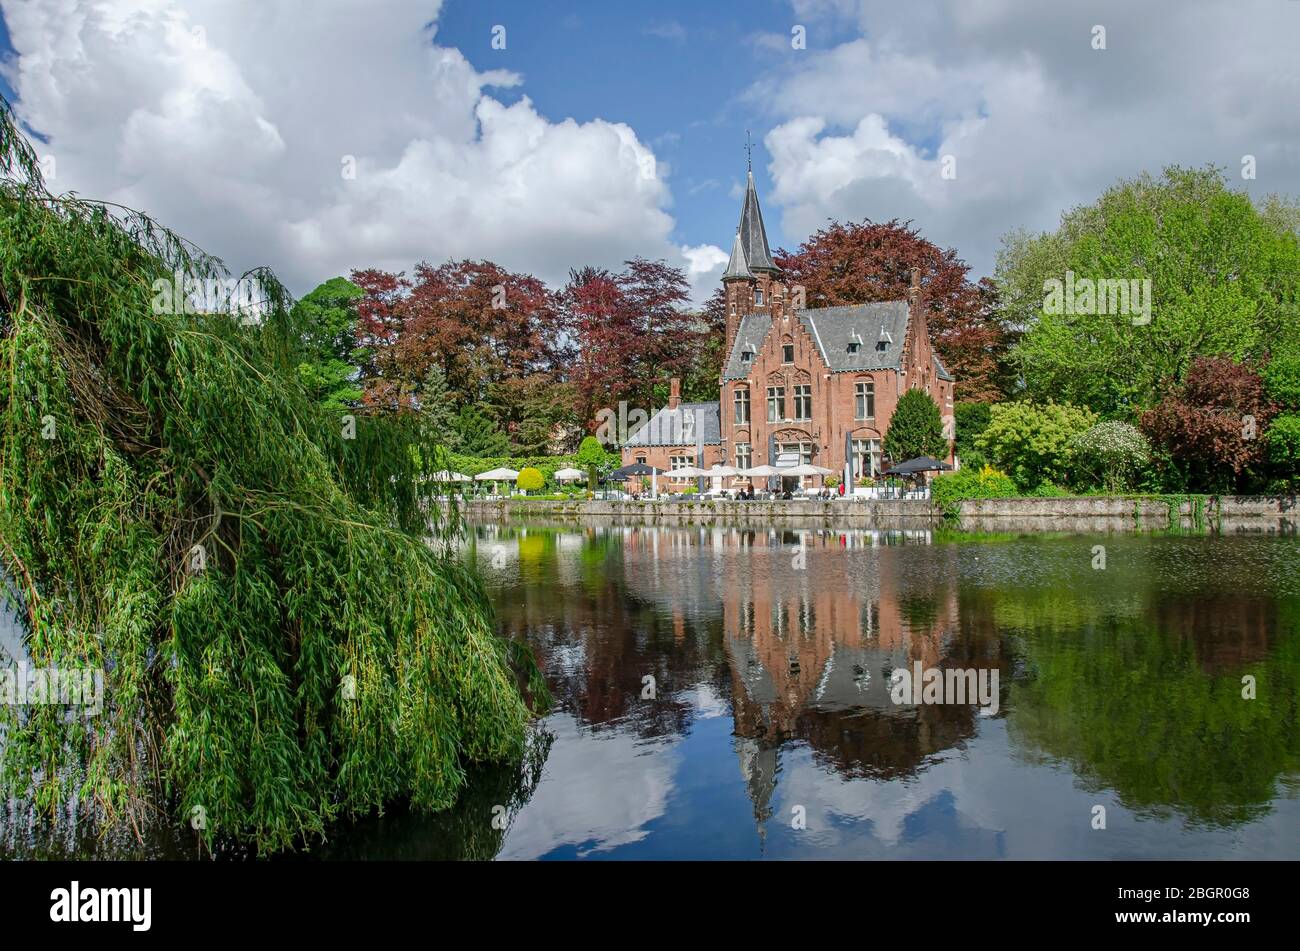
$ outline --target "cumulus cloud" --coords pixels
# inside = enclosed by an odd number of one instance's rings
[[[420,259],[488,258],[559,285],[571,267],[589,264],[612,266],[631,256],[664,257],[696,276],[709,259],[708,248],[683,250],[669,240],[674,226],[666,169],[631,127],[621,123],[547,119],[526,96],[506,105],[491,90],[522,86],[522,77],[505,70],[477,71],[459,50],[436,45],[437,1],[359,5],[349,0],[47,0],[39,4],[0,1],[18,56],[5,67],[23,120],[48,140],[40,149],[55,158],[55,187],[143,209],[238,268],[269,264],[298,292],[354,267],[408,269]]]
[[[981,274],[991,271],[1001,235],[1016,228],[1051,229],[1064,209],[1091,200],[1115,180],[1172,165],[1219,165],[1236,178],[1247,153],[1258,160],[1258,180],[1237,182],[1255,194],[1300,191],[1300,114],[1293,108],[1300,78],[1293,47],[1300,30],[1300,4],[1253,0],[1227,5],[1206,0],[1098,1],[1085,9],[997,0],[976,4],[951,0],[921,7],[868,0],[793,0],[794,15],[809,24],[809,49],[785,52],[782,61],[751,87],[747,99],[769,111],[775,125],[765,138],[785,234],[800,237],[824,225],[827,219],[912,219],[931,240],[955,247]],[[839,43],[817,45],[848,22],[859,35]],[[1106,49],[1094,49],[1094,27],[1104,27]]]

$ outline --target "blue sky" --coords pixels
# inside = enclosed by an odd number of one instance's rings
[[[550,118],[604,119],[629,123],[670,167],[677,241],[728,245],[740,210],[734,190],[743,186],[746,167],[746,132],[750,129],[754,144],[754,172],[762,195],[772,190],[766,171],[769,158],[761,141],[771,117],[745,95],[775,54],[755,42],[759,33],[783,33],[792,29],[790,5],[780,0],[728,3],[670,0],[648,5],[588,1],[563,4],[570,12],[560,15],[538,3],[487,3],[453,0],[439,20],[438,41],[456,46],[479,69],[509,68],[523,75],[524,86],[499,93],[508,102],[526,94]],[[854,32],[833,21],[819,25],[808,39],[809,48],[824,47]],[[507,25],[507,49],[493,51],[488,43],[493,25]],[[767,223],[772,245],[789,244],[777,217]]]
[[[634,255],[665,259],[687,271],[698,301],[716,286],[739,214],[746,128],[754,133],[754,166],[771,245],[793,248],[829,220],[909,220],[938,245],[955,248],[977,275],[992,273],[1004,234],[1054,228],[1064,210],[1095,199],[1109,184],[1172,164],[1217,166],[1251,195],[1300,195],[1300,59],[1300,3],[1293,0],[1095,0],[1083,5],[1014,0],[718,0],[653,4],[447,0],[63,0],[0,0],[0,84],[58,172],[52,185],[143,209],[239,268],[269,264],[300,294],[332,275],[367,266],[407,271],[420,260],[485,257],[560,285],[571,267],[616,265]],[[506,49],[491,48],[495,25],[506,27]],[[1245,156],[1253,156],[1256,178],[1239,175]],[[791,44],[796,25],[806,32],[806,49]]]

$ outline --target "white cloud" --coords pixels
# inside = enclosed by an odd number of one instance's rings
[[[20,117],[49,140],[40,150],[56,157],[57,188],[140,208],[240,269],[267,263],[300,294],[326,278],[359,266],[409,270],[416,261],[459,257],[488,258],[559,285],[574,265],[614,266],[638,253],[697,270],[703,257],[687,258],[669,238],[674,227],[665,167],[627,124],[549,120],[525,97],[508,106],[488,90],[521,86],[522,78],[505,70],[477,71],[459,50],[435,46],[437,1],[358,5],[350,0],[184,0],[47,0],[39,5],[0,0],[18,56],[5,74],[18,93]],[[346,157],[355,158],[356,178],[343,177]]]
[[[1120,0],[1102,0],[1085,10],[993,0],[978,5],[952,0],[921,8],[866,0],[793,0],[795,16],[808,20],[810,36],[855,17],[860,36],[832,47],[791,52],[750,90],[747,99],[768,109],[776,124],[764,139],[772,155],[773,203],[781,207],[785,234],[802,237],[833,219],[912,219],[928,238],[956,249],[980,274],[990,271],[1001,235],[1017,227],[1052,228],[1065,209],[1093,199],[1112,182],[1170,164],[1223,166],[1235,178],[1245,153],[1259,159],[1259,178],[1242,184],[1255,194],[1300,191],[1300,120],[1293,105],[1300,77],[1293,45],[1300,28],[1300,3],[1247,0],[1238,5],[1164,0],[1138,5]],[[1092,26],[1106,26],[1107,49],[1092,49]],[[956,178],[943,178],[944,155],[955,159]]]

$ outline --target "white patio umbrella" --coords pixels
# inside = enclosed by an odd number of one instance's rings
[[[476,481],[493,482],[513,482],[518,478],[519,472],[508,468],[502,467],[478,474],[474,477]]]
[[[553,478],[559,482],[567,482],[578,481],[587,478],[587,474],[578,469],[566,467],[558,470],[554,474]]]
[[[461,473],[447,470],[442,470],[431,474],[430,479],[436,482],[445,482],[464,483],[474,481],[471,477]]]
[[[708,470],[692,466],[687,466],[682,468],[672,469],[668,473],[671,478],[697,478],[707,476],[710,474]]]
[[[479,481],[513,481],[517,479],[519,475],[519,471],[503,467],[478,474],[474,478]]]
[[[810,464],[804,463],[792,467],[788,467],[780,471],[781,474],[792,477],[815,476],[824,476],[834,474],[834,470],[828,469]]]
[[[769,465],[761,465],[751,468],[738,470],[739,475],[752,478],[764,478],[781,475],[785,474],[788,470],[782,469]]]
[[[732,477],[740,474],[740,470],[728,465],[715,464],[703,474],[712,477]]]

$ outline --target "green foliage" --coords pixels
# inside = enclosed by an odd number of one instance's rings
[[[483,412],[473,405],[463,405],[451,423],[453,431],[451,443],[454,450],[467,455],[480,457],[503,456],[510,452],[509,437]]]
[[[542,473],[537,469],[533,467],[526,467],[520,471],[516,481],[519,488],[525,492],[540,490],[545,484],[546,480]]]
[[[1281,470],[1282,480],[1294,486],[1300,479],[1300,413],[1290,412],[1278,416],[1271,423],[1264,437],[1267,447],[1269,463]]]
[[[0,116],[0,258],[0,573],[13,580],[31,666],[103,670],[105,709],[89,719],[55,706],[0,706],[0,788],[51,816],[75,799],[102,817],[138,828],[149,817],[189,818],[202,808],[208,845],[233,836],[266,854],[321,835],[332,818],[369,812],[400,796],[424,811],[453,803],[469,764],[520,755],[528,713],[508,661],[529,659],[495,635],[489,604],[477,576],[443,545],[426,542],[457,529],[432,501],[426,475],[447,462],[416,421],[341,414],[315,406],[299,379],[302,338],[285,292],[269,271],[251,273],[264,295],[260,321],[249,324],[226,313],[157,313],[153,288],[177,272],[199,279],[226,279],[225,268],[143,215],[48,193],[5,105]]]
[[[975,441],[986,429],[991,418],[991,403],[957,403],[954,407],[955,447],[958,454],[965,460],[970,452],[975,449]]]
[[[1264,368],[1261,373],[1266,393],[1271,400],[1285,408],[1300,409],[1300,356],[1288,355],[1275,355]]]
[[[964,466],[959,471],[938,476],[930,484],[932,504],[940,508],[948,518],[959,515],[961,502],[968,499],[980,499],[1013,497],[1017,495],[1016,486],[1006,474],[987,466],[979,469]]]
[[[975,442],[997,465],[1011,475],[1017,486],[1028,492],[1045,482],[1064,483],[1072,470],[1075,453],[1074,440],[1096,422],[1097,416],[1087,409],[1066,404],[1017,402],[993,405],[989,425]]]
[[[617,468],[620,460],[618,454],[607,451],[600,441],[593,436],[586,436],[581,443],[575,461],[575,467],[580,468],[588,473],[588,490],[595,488],[597,478],[602,473]]]
[[[947,458],[948,447],[943,435],[943,428],[939,407],[925,390],[913,389],[907,391],[899,400],[886,432],[883,449],[888,458],[896,463],[927,455],[939,459]]]
[[[1031,398],[1088,405],[1104,415],[1128,414],[1156,403],[1169,381],[1180,382],[1195,357],[1227,355],[1238,361],[1262,357],[1268,349],[1295,344],[1300,334],[1300,241],[1275,213],[1257,211],[1246,192],[1231,190],[1221,172],[1214,169],[1190,170],[1170,166],[1159,179],[1145,176],[1115,185],[1092,204],[1068,211],[1056,233],[1039,236],[1009,235],[997,266],[996,282],[1009,319],[1027,328],[1014,354]],[[1048,313],[1046,280],[1065,281],[1068,270],[1078,280],[1149,280],[1152,293],[1150,323],[1141,323],[1142,313]]]
[[[342,277],[335,277],[318,286],[295,304],[292,313],[294,324],[299,328],[302,351],[298,372],[300,380],[313,402],[330,409],[338,409],[358,404],[362,394],[358,381],[359,365],[354,355],[357,348],[356,330],[357,318],[356,301],[364,294],[363,290]]]
[[[1083,484],[1088,486],[1101,484],[1109,492],[1120,493],[1129,490],[1151,458],[1149,441],[1135,426],[1119,421],[1102,421],[1075,438],[1073,447],[1076,455],[1076,470]]]

